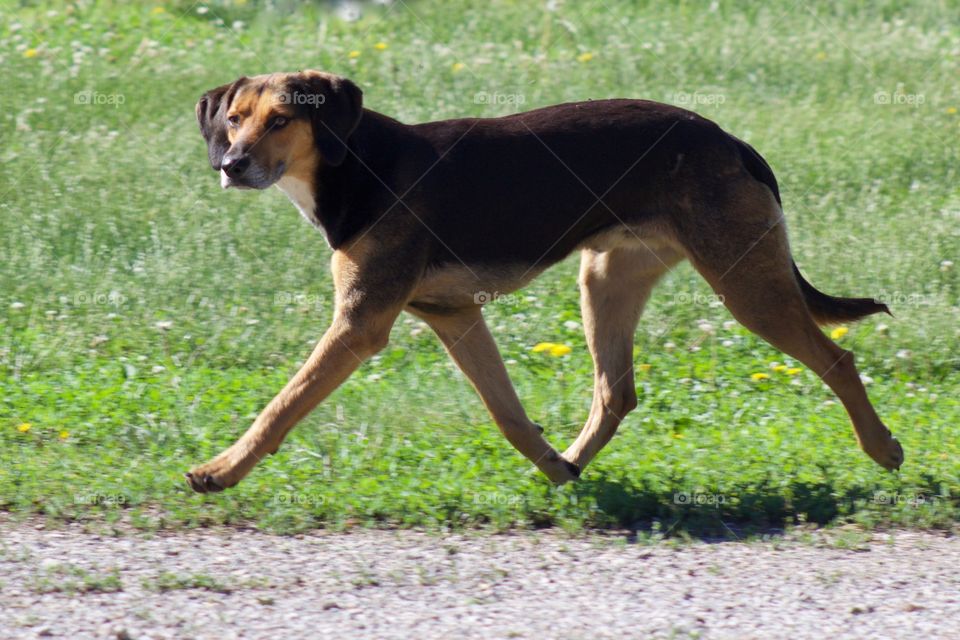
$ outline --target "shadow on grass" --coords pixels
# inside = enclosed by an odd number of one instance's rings
[[[604,479],[581,480],[575,491],[580,499],[592,499],[597,506],[599,524],[625,528],[635,534],[644,533],[689,537],[705,541],[727,541],[762,535],[777,535],[793,524],[803,522],[827,525],[852,514],[874,501],[875,492],[864,486],[839,490],[827,481],[816,483],[796,480],[787,486],[756,486],[732,493],[721,494],[692,492],[686,489],[672,489],[632,486]]]

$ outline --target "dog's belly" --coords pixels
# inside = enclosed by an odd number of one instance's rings
[[[428,311],[456,310],[473,305],[481,305],[492,302],[501,296],[515,291],[523,287],[543,271],[549,265],[526,265],[518,264],[493,267],[484,265],[466,265],[458,263],[448,263],[444,265],[428,270],[415,291],[410,306]]]
[[[448,312],[474,305],[483,305],[492,302],[525,286],[553,264],[545,261],[528,264],[518,263],[492,266],[451,262],[428,270],[414,292],[410,304],[413,308],[432,313]],[[638,263],[650,263],[654,266],[677,260],[681,253],[679,247],[664,230],[651,225],[644,227],[618,225],[585,238],[576,248],[598,252],[621,250],[635,252]]]

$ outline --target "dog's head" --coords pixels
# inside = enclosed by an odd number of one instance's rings
[[[209,159],[213,169],[220,172],[222,187],[267,188],[285,175],[308,176],[320,163],[336,166],[343,162],[348,152],[347,141],[362,117],[362,91],[349,80],[332,74],[309,70],[297,73],[245,77],[207,92],[196,105],[196,112],[202,135],[207,142]]]

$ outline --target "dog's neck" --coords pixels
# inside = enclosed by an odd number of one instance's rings
[[[318,212],[317,191],[317,168],[320,161],[318,157],[302,158],[293,165],[297,167],[297,172],[288,172],[275,184],[290,200],[309,223],[324,232],[328,243],[331,244],[329,233],[325,227]]]
[[[303,162],[297,164],[300,169],[296,175],[287,174],[275,184],[287,195],[306,220],[324,232],[328,244],[335,249],[373,222],[366,210],[358,201],[383,191],[401,193],[401,187],[395,184],[396,178],[391,159],[398,148],[418,146],[407,141],[397,142],[398,136],[409,137],[407,126],[381,114],[365,110],[364,116],[349,142],[350,151],[342,164],[337,166],[325,165],[319,155],[313,163]]]
[[[311,179],[305,177],[286,175],[275,184],[290,200],[297,208],[305,219],[317,228],[324,230],[316,211],[315,185]]]

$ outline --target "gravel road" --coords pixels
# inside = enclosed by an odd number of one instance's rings
[[[288,537],[231,529],[210,529],[146,535],[129,531],[119,536],[92,535],[76,525],[49,528],[38,521],[17,523],[0,516],[0,638],[205,638],[484,638],[825,638],[960,638],[960,538],[914,532],[873,534],[815,533],[763,542],[633,544],[613,534],[567,535],[551,531],[505,535],[477,533],[440,536],[408,531],[323,532]]]

